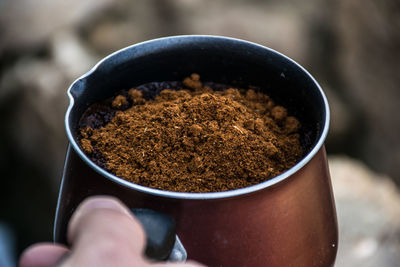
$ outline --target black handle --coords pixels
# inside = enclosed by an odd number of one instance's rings
[[[132,209],[133,214],[139,221],[143,227],[145,231],[147,240],[145,252],[146,256],[152,260],[161,261],[167,260],[173,249],[175,243],[176,237],[176,227],[174,221],[169,216],[147,209]]]

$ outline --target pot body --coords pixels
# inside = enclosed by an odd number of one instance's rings
[[[89,196],[103,194],[116,196],[131,208],[148,208],[167,214],[176,221],[178,235],[186,249],[189,258],[211,266],[333,266],[337,250],[338,238],[336,215],[325,151],[323,144],[329,124],[329,111],[324,94],[313,78],[297,64],[279,53],[264,47],[236,39],[208,36],[181,36],[155,40],[130,47],[115,53],[102,61],[91,71],[76,81],[69,90],[71,103],[66,115],[66,127],[70,143],[67,153],[57,209],[54,234],[55,241],[65,243],[67,224],[73,212],[82,200]],[[133,87],[148,82],[157,81],[180,80],[194,72],[199,73],[203,80],[232,84],[239,86],[253,85],[258,86],[280,104],[288,107],[289,113],[298,117],[302,124],[302,144],[305,151],[304,157],[296,166],[279,176],[261,184],[242,189],[218,193],[176,193],[146,188],[128,183],[102,170],[87,158],[78,146],[76,134],[79,118],[89,105],[113,95],[121,89]],[[145,96],[153,96],[159,92],[143,92]]]
[[[224,199],[197,200],[164,198],[132,190],[105,178],[92,170],[73,150],[69,147],[62,184],[55,227],[55,241],[65,243],[65,235],[70,217],[81,201],[92,195],[112,195],[118,198],[131,208],[149,208],[170,215],[177,222],[177,233],[187,251],[189,259],[193,259],[211,266],[297,266],[333,266],[337,248],[337,226],[326,156],[323,147],[314,158],[293,176],[283,182],[248,195]]]

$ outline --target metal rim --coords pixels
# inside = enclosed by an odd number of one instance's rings
[[[132,45],[117,51],[102,59],[89,71],[74,81],[67,91],[70,103],[65,116],[65,124],[67,136],[72,147],[82,160],[87,164],[95,171],[105,177],[125,187],[145,193],[161,197],[180,199],[218,199],[234,197],[251,193],[270,187],[288,178],[298,171],[309,162],[322,147],[327,136],[329,127],[330,117],[329,105],[326,97],[321,87],[311,74],[299,64],[293,60],[279,52],[264,46],[244,40],[228,37],[208,35],[182,35],[160,38],[151,40]],[[190,38],[219,39],[228,40],[258,47],[267,50],[280,56],[287,60],[296,66],[310,78],[319,91],[323,100],[325,109],[325,123],[321,134],[318,141],[311,150],[304,158],[291,168],[283,173],[271,179],[258,184],[243,188],[228,191],[204,193],[191,193],[167,191],[143,186],[129,182],[110,173],[101,168],[91,161],[80,148],[73,137],[71,129],[69,125],[69,116],[74,105],[74,98],[71,93],[71,88],[79,81],[91,75],[106,60],[116,55],[132,48],[156,42],[181,39]]]

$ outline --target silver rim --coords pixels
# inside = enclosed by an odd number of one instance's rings
[[[70,103],[67,110],[65,118],[65,124],[67,136],[71,145],[80,158],[94,170],[103,176],[123,186],[145,193],[162,197],[180,199],[217,199],[234,197],[258,191],[274,185],[290,177],[308,163],[322,147],[326,138],[328,132],[330,119],[330,114],[328,102],[322,89],[315,79],[303,67],[293,60],[286,56],[274,50],[258,44],[238,39],[226,37],[207,35],[184,35],[180,36],[174,36],[156,39],[129,46],[113,53],[99,61],[91,70],[77,79],[69,88],[67,92]],[[277,54],[294,64],[310,78],[318,89],[324,102],[325,110],[325,125],[318,141],[312,149],[306,156],[294,166],[285,172],[267,181],[251,186],[234,190],[220,192],[204,193],[190,193],[166,191],[143,186],[129,182],[109,173],[92,162],[84,153],[80,148],[73,137],[71,129],[69,125],[69,116],[74,105],[74,99],[71,93],[71,89],[77,81],[85,78],[93,73],[104,61],[113,56],[126,50],[152,42],[164,41],[170,39],[183,39],[187,37],[192,37],[222,39],[245,43],[265,49]]]

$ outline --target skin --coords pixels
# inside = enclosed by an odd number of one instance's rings
[[[127,208],[118,200],[114,198],[101,196],[102,197],[91,197],[82,202],[73,215],[68,227],[68,240],[71,245],[70,249],[60,244],[46,243],[41,243],[35,244],[25,250],[20,258],[19,267],[56,267],[89,266],[103,267],[107,266],[124,267],[140,266],[141,267],[198,267],[205,266],[194,262],[179,263],[154,263],[149,261],[143,257],[143,253],[145,245],[145,234],[139,222],[135,219]]]

